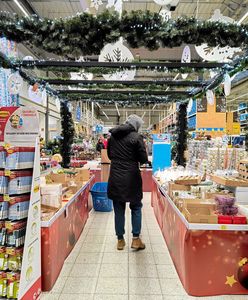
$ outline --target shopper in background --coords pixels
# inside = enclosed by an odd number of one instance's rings
[[[113,200],[115,216],[115,229],[118,240],[117,247],[118,250],[123,250],[125,246],[124,233],[125,235],[125,214],[126,202],[130,202],[129,206],[131,210],[132,220],[132,228],[133,238],[131,248],[138,250],[145,249],[145,245],[140,238],[142,218],[142,203],[141,201],[143,197],[142,188],[142,180],[139,165],[147,162],[148,160],[147,154],[142,136],[138,132],[144,121],[136,115],[130,115],[127,120],[126,123],[110,130],[111,136],[108,143],[108,154],[111,164],[110,175],[108,185],[108,197]]]
[[[101,136],[98,140],[97,144],[96,145],[96,151],[101,153],[101,150],[105,148],[104,147],[103,139]]]

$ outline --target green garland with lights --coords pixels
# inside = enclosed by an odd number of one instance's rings
[[[88,55],[99,54],[104,45],[115,42],[121,37],[125,38],[129,46],[133,48],[145,47],[150,50],[154,50],[160,47],[175,47],[184,44],[191,44],[200,45],[206,42],[209,47],[224,46],[247,48],[248,42],[248,25],[244,24],[240,25],[227,23],[223,23],[218,21],[201,21],[194,18],[181,17],[175,20],[164,21],[159,14],[148,11],[133,11],[129,13],[123,12],[121,17],[115,12],[105,11],[95,16],[88,13],[82,13],[70,18],[63,18],[52,20],[46,18],[42,19],[36,16],[26,17],[21,17],[7,13],[1,13],[0,24],[0,35],[17,42],[32,45],[58,55],[77,57],[81,55]]]

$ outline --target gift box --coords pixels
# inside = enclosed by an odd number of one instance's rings
[[[62,188],[63,190],[62,184],[44,184],[46,185],[41,185],[41,195],[62,195]]]
[[[245,216],[241,215],[235,215],[237,216],[232,216],[233,222],[233,224],[247,224],[247,218]]]
[[[6,152],[3,146],[0,146],[0,168],[5,168],[6,160]]]
[[[20,220],[28,217],[28,213],[30,201],[30,195],[22,195],[24,196],[16,197],[10,197],[9,203],[9,207],[8,218],[11,220]]]
[[[11,170],[22,169],[26,169],[33,168],[35,148],[33,147],[11,147],[7,149],[6,166],[5,168]]]
[[[11,172],[9,179],[8,192],[9,195],[16,195],[21,194],[30,193],[31,189],[32,181],[32,171],[27,171],[23,170],[25,171],[15,171]]]
[[[233,222],[233,217],[229,215],[218,215],[218,224],[232,224]]]
[[[45,206],[56,208],[60,208],[62,204],[62,195],[53,195],[45,194],[44,196],[44,193],[41,197],[41,204]]]
[[[4,171],[0,171],[0,194],[6,194],[8,191],[8,177],[5,176],[5,172]]]

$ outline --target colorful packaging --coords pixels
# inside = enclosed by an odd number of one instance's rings
[[[7,295],[7,282],[8,284],[7,278],[7,274],[5,272],[1,271],[0,274],[0,296],[2,297],[6,297]]]
[[[8,257],[7,262],[7,266],[8,270],[13,271],[19,271],[21,270],[22,260],[23,252],[23,248],[6,247],[6,253]]]
[[[9,182],[8,189],[8,194],[11,195],[17,195],[21,194],[30,193],[31,189],[32,181],[32,171],[28,170],[23,170],[25,171],[14,171],[10,172]]]
[[[4,194],[8,192],[8,177],[5,176],[5,172],[3,171],[4,170],[0,171],[0,194]]]
[[[28,217],[28,213],[30,201],[30,195],[22,195],[18,197],[10,197],[9,200],[9,205],[8,218],[11,220],[20,220]]]
[[[14,272],[8,272],[7,275],[7,298],[10,299],[17,299],[18,297],[19,287],[20,277],[20,273]]]
[[[8,218],[8,210],[9,206],[8,202],[6,202],[4,201],[4,197],[2,196],[0,196],[0,220],[3,220]]]
[[[0,269],[1,271],[9,269],[8,268],[8,254],[6,252],[6,248],[4,246],[0,246]]]
[[[35,148],[33,147],[11,147],[7,149],[6,165],[5,168],[10,170],[25,169],[33,168]]]
[[[0,168],[5,168],[6,160],[6,152],[3,146],[0,146]]]

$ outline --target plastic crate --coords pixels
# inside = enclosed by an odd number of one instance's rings
[[[90,192],[91,192],[93,203],[93,207],[95,211],[108,212],[112,211],[113,207],[113,205],[112,200],[109,199],[107,195],[107,189],[108,183],[106,182],[98,182],[96,183],[95,183]]]

